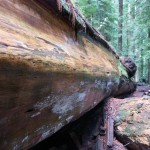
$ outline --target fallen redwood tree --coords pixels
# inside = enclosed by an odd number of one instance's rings
[[[68,5],[62,7],[61,12],[58,8],[56,0],[9,0],[11,1],[1,0],[0,7],[0,145],[1,149],[26,149],[40,142],[46,138],[52,135],[64,126],[77,119],[93,108],[104,99],[110,96],[114,96],[131,92],[135,90],[135,84],[129,79],[119,73],[118,67],[120,63],[118,56],[104,38],[92,27],[85,21],[77,11]],[[74,17],[75,16],[74,22],[69,20],[70,16]]]

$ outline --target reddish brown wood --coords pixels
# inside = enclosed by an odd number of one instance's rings
[[[48,0],[43,1],[41,0],[1,0],[0,7],[0,145],[1,149],[27,149],[36,144],[49,137],[71,122],[77,119],[93,108],[104,99],[109,96],[121,94],[126,92],[130,92],[134,90],[134,83],[131,81],[119,76],[117,59],[115,54],[108,50],[109,47],[101,37],[99,41],[92,38],[91,34],[78,33],[79,41],[74,41],[74,28],[59,14],[51,6],[56,5],[56,1]],[[95,33],[94,29],[89,32]]]

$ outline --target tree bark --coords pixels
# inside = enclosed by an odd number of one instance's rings
[[[150,85],[150,58],[148,61],[148,82]]]
[[[143,70],[144,66],[143,55],[143,50],[141,50],[140,65],[140,77],[142,80],[144,75],[142,74],[144,73]]]
[[[150,83],[150,59],[148,59],[148,83]],[[148,31],[148,36],[150,40],[150,28]],[[150,47],[149,48],[150,50]]]
[[[104,40],[99,42],[87,34],[83,31],[78,33],[79,38],[78,42],[74,42],[74,27],[73,29],[70,22],[61,17],[61,13],[57,15],[53,6],[55,2],[41,0],[37,1],[25,0],[27,1],[18,0],[12,1],[3,0],[0,4],[0,87],[0,149],[27,149],[49,137],[68,124],[74,121],[93,108],[103,100],[108,97],[128,93],[134,91],[135,87],[134,83],[130,80],[119,74],[116,54],[109,50],[109,44],[108,48],[103,46]],[[99,34],[91,27],[87,25],[91,30],[93,34]],[[56,1],[54,6],[57,6]]]
[[[122,19],[123,15],[123,0],[119,0],[119,15],[118,28],[118,50],[121,51],[122,51],[122,36],[123,22],[123,17]]]

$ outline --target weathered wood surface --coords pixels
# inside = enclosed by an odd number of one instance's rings
[[[78,118],[98,104],[102,100],[110,95],[114,95],[132,91],[134,89],[134,85],[130,80],[122,82],[118,72],[118,67],[116,57],[99,43],[97,43],[89,36],[82,32],[78,33],[78,40],[75,42],[75,32],[66,21],[59,14],[55,14],[51,9],[45,8],[44,5],[32,0],[0,0],[0,149],[26,149],[36,144],[55,133],[65,125]]]

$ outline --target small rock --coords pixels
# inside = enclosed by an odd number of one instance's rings
[[[137,104],[137,109],[140,109],[143,105],[145,103],[141,103]]]
[[[144,95],[148,95],[148,92],[144,92]]]
[[[132,120],[128,120],[127,123],[132,124],[134,124],[134,121]]]
[[[133,116],[134,114],[134,112],[132,112],[131,111],[130,116]]]

